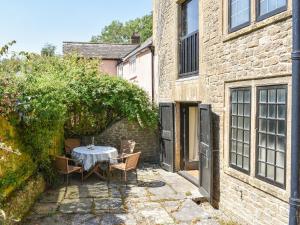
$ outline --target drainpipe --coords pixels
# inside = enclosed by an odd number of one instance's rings
[[[299,115],[300,111],[300,0],[293,0],[292,11],[293,25],[292,23],[293,31],[293,40],[292,63],[292,124],[291,147],[291,187],[290,206],[289,225],[300,225],[300,185],[300,181],[299,177],[300,173],[300,126],[300,119]]]
[[[155,96],[154,89],[154,74],[155,76],[154,71],[154,52],[155,54],[154,50],[154,46],[151,46],[150,48],[152,57],[151,55],[151,58],[152,63],[151,65],[152,69],[151,67],[151,80],[152,84],[151,87],[152,103],[154,103],[154,94]]]

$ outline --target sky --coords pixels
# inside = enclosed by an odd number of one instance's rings
[[[0,47],[15,39],[17,43],[10,49],[13,51],[24,51],[40,53],[41,48],[47,43],[51,43],[57,47],[56,53],[61,54],[63,41],[89,41],[93,35],[100,34],[101,30],[113,20],[118,20],[122,22],[142,16],[150,13],[152,9],[152,0],[0,0]]]

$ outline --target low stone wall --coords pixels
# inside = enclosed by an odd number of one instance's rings
[[[157,130],[153,130],[146,128],[141,128],[137,123],[126,121],[128,120],[124,119],[117,122],[111,126],[107,128],[104,132],[97,136],[95,136],[95,145],[107,145],[116,147],[118,150],[120,147],[120,139],[128,139],[136,141],[135,152],[139,151],[143,152],[142,153],[141,157],[144,162],[158,162],[159,158],[159,143],[158,134]],[[91,137],[87,137],[82,139],[82,143],[86,145],[91,143]]]

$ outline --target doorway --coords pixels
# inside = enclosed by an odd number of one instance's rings
[[[181,126],[181,139],[180,144],[181,142],[180,161],[180,173],[189,180],[198,186],[199,186],[199,139],[198,141],[199,124],[198,117],[199,119],[198,110],[198,103],[183,103],[180,108]]]

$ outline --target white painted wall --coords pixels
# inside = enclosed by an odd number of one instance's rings
[[[152,100],[152,54],[150,50],[146,50],[145,52],[137,54],[135,57],[133,57],[126,61],[118,65],[118,76],[120,76],[127,80],[136,84],[143,89],[148,93],[150,99]]]

